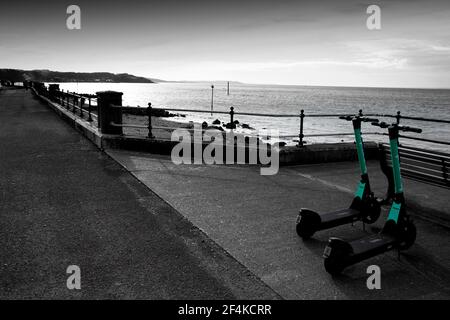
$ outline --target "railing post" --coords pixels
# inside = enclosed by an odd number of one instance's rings
[[[98,116],[98,123],[101,133],[108,134],[114,134],[121,135],[123,134],[123,130],[121,126],[116,126],[112,125],[113,123],[117,125],[122,125],[122,108],[113,107],[113,105],[122,107],[122,97],[123,93],[119,92],[111,91],[104,91],[102,92],[97,92]]]
[[[80,99],[80,117],[83,118],[83,108],[85,100],[84,96],[83,98],[82,96]]]
[[[69,111],[70,106],[69,95],[69,90],[67,90],[66,93],[66,107]]]
[[[73,101],[72,112],[75,113],[76,111],[76,99],[77,99],[75,95],[75,93],[73,93],[72,98],[73,96]]]
[[[399,111],[397,111],[396,119],[396,123],[399,124],[400,124],[401,112]]]
[[[300,113],[300,124],[299,141],[299,146],[302,147],[304,145],[303,140],[304,136],[303,131],[303,125],[305,114],[303,108]]]
[[[443,158],[441,159],[442,165],[442,170],[443,178],[445,182],[446,185],[449,186],[448,173],[448,169],[447,167],[445,158]]]
[[[88,97],[88,121],[91,122],[93,121],[91,115],[91,97]]]
[[[363,112],[362,109],[360,109],[358,114],[361,118],[363,116]]]
[[[152,133],[152,119],[151,121],[152,113],[152,104],[150,103],[148,103],[147,113],[148,117],[148,138],[154,139],[154,135]]]
[[[234,107],[230,107],[230,125],[233,130],[235,128],[234,119]]]

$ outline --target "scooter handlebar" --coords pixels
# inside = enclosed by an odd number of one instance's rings
[[[371,124],[375,126],[377,126],[381,128],[387,128],[390,126],[385,122],[372,122]]]
[[[363,117],[360,119],[364,122],[378,123],[379,121],[378,119],[374,118]]]
[[[339,116],[339,120],[340,119],[348,121],[353,121],[351,120],[360,118],[359,119],[364,122],[379,122],[379,120],[375,118],[371,118],[359,116],[354,116],[348,115],[346,116]]]
[[[395,127],[396,125],[399,131],[409,132],[422,133],[422,129],[413,127],[405,126],[399,126],[394,124]],[[387,128],[391,126],[385,122],[372,122],[371,124],[375,126],[377,126],[381,128]]]

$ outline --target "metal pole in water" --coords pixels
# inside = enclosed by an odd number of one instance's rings
[[[152,118],[151,120],[152,114],[152,104],[150,103],[148,103],[147,113],[148,119],[148,138],[153,139],[154,137],[154,136],[152,132]]]
[[[228,80],[227,85],[227,94],[229,97],[230,93],[230,83]]]
[[[214,100],[214,85],[211,85],[211,90],[212,88],[211,95],[211,116],[213,116],[213,112]]]
[[[299,137],[299,145],[301,148],[304,144],[303,140],[304,136],[303,131],[305,130],[303,129],[304,123],[303,125],[305,115],[304,112],[303,108],[300,113],[300,120]]]

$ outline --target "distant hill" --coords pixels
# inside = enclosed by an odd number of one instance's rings
[[[104,72],[85,73],[69,72],[59,72],[47,70],[32,70],[30,71],[14,69],[0,69],[0,79],[16,82],[20,82],[25,80],[29,80],[45,82],[113,82],[117,83],[121,82],[128,83],[153,83],[155,82],[147,78],[134,76],[126,73],[120,74],[115,74]]]
[[[169,82],[171,81],[161,80],[163,79],[151,78],[146,78],[149,80],[155,83],[164,83]]]

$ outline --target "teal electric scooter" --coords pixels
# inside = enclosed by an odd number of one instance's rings
[[[296,224],[296,231],[298,235],[304,239],[310,238],[315,232],[354,222],[360,220],[369,224],[374,223],[380,215],[381,209],[381,200],[376,198],[371,190],[369,180],[364,152],[364,147],[361,130],[361,122],[378,122],[378,120],[357,115],[359,116],[349,116],[339,117],[343,120],[352,121],[358,159],[361,171],[361,179],[359,183],[353,200],[350,207],[335,211],[324,213],[318,213],[309,209],[304,208],[300,209]]]
[[[405,250],[412,246],[416,238],[416,227],[407,213],[401,175],[398,145],[399,131],[422,133],[421,129],[404,126],[400,126],[396,124],[389,125],[383,122],[381,123],[371,123],[382,128],[388,128],[395,189],[395,194],[393,200],[387,219],[381,232],[364,238],[348,242],[339,238],[330,238],[327,246],[324,252],[324,263],[326,271],[333,275],[341,273],[346,267],[375,256],[394,249],[401,250]]]

